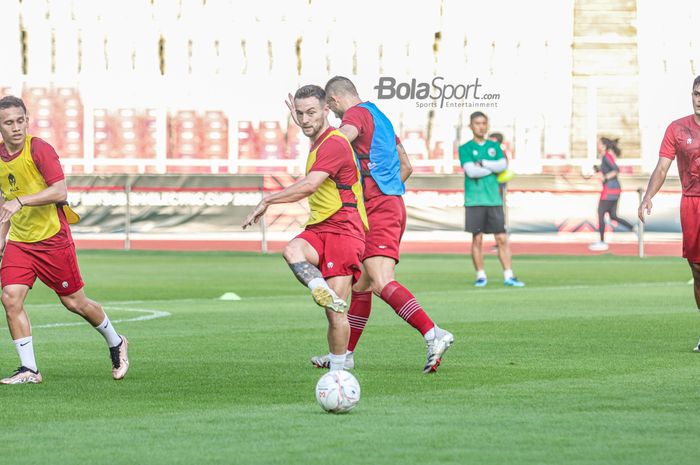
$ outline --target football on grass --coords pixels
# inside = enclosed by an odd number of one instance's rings
[[[356,406],[360,398],[360,385],[356,378],[346,370],[330,371],[323,375],[316,384],[316,398],[319,404],[325,411],[333,413],[344,413],[349,411]]]

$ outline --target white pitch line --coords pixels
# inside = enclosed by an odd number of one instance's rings
[[[171,316],[171,313],[166,311],[138,308],[128,308],[113,306],[104,306],[105,309],[141,313],[148,313],[137,317],[110,320],[114,323],[120,323],[141,321],[145,321],[164,317]],[[59,327],[82,326],[86,324],[83,320],[78,322],[56,323],[41,324],[31,326],[34,328],[54,328]],[[56,304],[36,304],[29,307],[49,307],[56,306]],[[4,327],[0,327],[0,329],[7,329]]]

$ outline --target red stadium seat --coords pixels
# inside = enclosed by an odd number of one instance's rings
[[[191,111],[179,111],[168,117],[168,143],[167,159],[226,159],[228,155],[228,121],[224,113],[220,111],[209,111],[202,113]],[[172,165],[167,168],[168,172],[179,173],[200,173],[223,172],[221,168],[212,170],[212,166],[176,166]]]
[[[299,127],[294,122],[290,116],[288,121],[286,134],[285,141],[286,145],[285,150],[285,154],[288,159],[297,159],[301,154],[300,147],[303,135]]]
[[[228,120],[222,111],[206,111],[202,118],[202,130],[203,130],[201,157],[223,159],[227,158],[228,154]]]
[[[276,121],[262,121],[259,126],[258,137],[260,158],[265,159],[278,159],[285,158],[285,137],[282,131],[280,123]]]
[[[238,121],[238,158],[243,159],[251,159],[258,158],[257,147],[257,133],[252,122],[248,121]]]
[[[75,88],[31,87],[25,87],[22,96],[30,115],[29,133],[43,139],[52,144],[60,156],[65,157],[78,158],[83,156],[83,106],[78,92]]]
[[[152,159],[156,157],[156,142],[155,138],[156,128],[156,116],[154,110],[146,109],[95,109],[93,114],[94,128],[94,151],[96,159],[112,159],[129,158]],[[103,173],[134,173],[152,171],[155,169],[147,170],[138,166],[105,165],[97,164],[94,172]]]

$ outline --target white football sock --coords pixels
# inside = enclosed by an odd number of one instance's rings
[[[117,334],[110,321],[106,314],[105,318],[102,323],[94,328],[104,337],[109,347],[115,347],[122,343],[122,338]]]
[[[487,274],[486,276],[485,270],[478,270],[476,275],[477,279],[487,279]]]
[[[504,270],[504,280],[507,280],[513,278],[514,276],[512,269],[506,269],[508,270]]]
[[[328,290],[330,293],[334,298],[338,298],[337,294],[330,288],[328,284],[324,278],[314,278],[309,282],[308,287],[311,291],[318,287],[322,287]]]
[[[330,371],[336,371],[343,370],[345,362],[346,354],[338,355],[331,353],[329,354],[330,362]]]
[[[309,282],[308,287],[311,291],[318,287],[323,287],[332,291],[324,278],[314,278]]]
[[[21,365],[26,367],[36,372],[37,371],[37,367],[34,354],[32,336],[22,338],[12,341],[15,343],[16,347],[20,360]]]

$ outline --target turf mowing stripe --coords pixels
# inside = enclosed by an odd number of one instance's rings
[[[471,286],[458,289],[434,291],[416,291],[415,294],[420,295],[441,295],[446,293],[476,293],[481,294],[497,292],[514,292],[512,293],[539,291],[568,290],[601,289],[609,288],[668,287],[678,286],[687,287],[686,282],[674,281],[669,281],[665,282],[648,282],[582,285],[542,286],[531,286],[515,289],[510,289],[503,286],[496,285],[492,288],[480,289],[476,289]],[[168,299],[138,300],[112,301],[111,303],[124,305],[133,304],[156,303],[177,303],[200,302],[216,301],[223,302],[217,297],[210,297],[208,298]],[[245,301],[258,300],[277,300],[301,297],[301,293],[270,296],[249,296],[245,297]],[[37,304],[46,306],[51,304]]]

